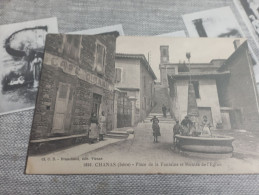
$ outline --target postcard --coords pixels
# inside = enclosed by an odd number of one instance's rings
[[[3,114],[21,110],[34,108],[42,63],[43,57],[45,39],[46,33],[57,33],[58,31],[57,18],[48,18],[44,19],[24,22],[20,23],[10,24],[0,26],[0,70],[1,68],[0,83],[0,114]]]
[[[47,35],[42,71],[29,144],[26,174],[244,174],[259,173],[259,146],[258,141],[259,113],[258,96],[251,57],[248,52],[247,40],[243,38],[184,38],[162,37],[137,37],[119,36],[118,31],[97,35],[75,35],[53,34]]]
[[[164,33],[156,36],[163,36],[178,37],[186,37],[185,31],[183,30],[179,31],[172,32],[166,33]]]
[[[123,26],[120,24],[116,24],[118,25],[114,25],[97,28],[84,30],[82,30],[73,32],[65,33],[67,34],[71,34],[92,35],[98,34],[111,32],[116,31],[120,34],[118,35],[124,35]]]
[[[250,33],[257,44],[257,47],[259,44],[259,21],[258,23],[259,15],[258,9],[259,5],[259,1],[255,0],[234,0],[234,2],[236,6],[246,25]]]
[[[237,38],[242,37],[246,37],[241,28],[232,11],[230,7],[220,7],[222,8],[211,9],[194,13],[187,14],[182,16],[190,37],[235,37]],[[259,80],[259,68],[258,57],[259,49],[257,41],[248,39],[249,47],[253,59],[254,69],[256,75],[257,83]]]

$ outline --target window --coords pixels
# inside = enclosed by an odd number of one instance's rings
[[[100,43],[96,43],[96,52],[95,57],[96,57],[95,61],[95,65],[93,69],[97,71],[99,73],[103,74],[105,70],[106,58],[106,47]]]
[[[72,59],[74,60],[78,60],[79,59],[80,51],[80,42],[81,36],[70,35],[66,35],[66,40],[64,44],[64,52],[65,56],[67,56]]]
[[[163,53],[162,51],[163,56],[167,56],[167,49],[165,48],[163,48]]]
[[[197,99],[200,98],[199,87],[199,81],[192,81],[193,87],[194,87],[195,95],[195,96]]]
[[[60,85],[59,98],[66,99],[67,98],[68,86],[64,84],[62,84]]]
[[[120,83],[122,80],[122,69],[120,68],[116,68],[115,71],[115,81],[116,83]]]
[[[146,88],[146,76],[143,77],[144,91]]]

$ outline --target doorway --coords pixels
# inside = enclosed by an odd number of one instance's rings
[[[55,107],[53,120],[52,133],[65,133],[65,129],[69,128],[70,124],[71,115],[72,105],[72,101],[73,97],[72,92],[70,85],[71,84],[68,84],[60,82],[59,85],[57,92]]]
[[[97,117],[99,117],[100,106],[102,101],[102,96],[98,94],[94,93],[93,94],[93,100],[92,113],[93,115],[93,113],[96,114]]]

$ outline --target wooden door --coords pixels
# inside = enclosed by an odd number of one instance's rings
[[[57,93],[55,108],[53,122],[52,133],[64,133],[65,131],[65,121],[68,114],[68,106],[70,90],[70,84],[66,84],[61,82],[60,81]]]

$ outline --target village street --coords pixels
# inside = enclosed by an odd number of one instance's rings
[[[79,167],[86,169],[78,169],[79,174],[83,170],[89,173],[95,173],[95,171],[102,170],[106,173],[147,173],[149,172],[166,173],[229,173],[233,172],[240,173],[252,173],[258,168],[259,158],[258,152],[259,148],[259,136],[254,133],[243,130],[217,130],[213,131],[214,136],[216,134],[233,136],[235,140],[233,143],[234,151],[232,156],[222,158],[217,156],[202,154],[198,156],[176,150],[173,150],[173,120],[160,118],[160,127],[161,135],[158,139],[158,143],[153,143],[152,124],[147,119],[145,123],[140,123],[134,128],[134,134],[129,134],[129,138],[123,138],[119,139],[107,137],[102,141],[92,144],[87,143],[78,145],[58,151],[53,152],[48,154],[31,157],[31,160],[35,160],[42,163],[46,160],[56,158],[63,166],[76,168]],[[148,166],[148,163],[157,164],[157,167]],[[59,168],[61,164],[56,164],[55,170]],[[89,165],[98,169],[88,169]],[[116,131],[125,131],[127,127]],[[130,165],[133,169],[125,169]],[[239,169],[242,167],[246,167],[246,169]],[[201,165],[206,166],[201,169]],[[105,167],[108,162],[109,166]],[[105,169],[99,169],[101,167]]]
[[[113,156],[125,158],[125,156],[135,159],[147,161],[151,161],[155,159],[173,160],[174,154],[171,148],[173,145],[173,124],[164,123],[160,123],[160,129],[161,135],[158,139],[158,143],[153,142],[152,126],[150,121],[150,123],[140,123],[134,130],[134,138],[121,142],[116,143],[99,150],[88,153],[85,155],[96,156],[100,156],[104,158],[109,156]]]
[[[137,159],[141,161],[151,161],[155,159],[171,160],[194,159],[198,160],[201,156],[197,157],[193,156],[189,157],[178,151],[173,149],[173,127],[175,123],[173,120],[167,119],[163,119],[160,115],[160,128],[161,136],[158,137],[158,143],[153,143],[152,125],[148,118],[145,123],[140,123],[134,128],[134,134],[130,134],[127,139],[123,138],[122,139],[116,138],[105,137],[103,141],[92,144],[87,143],[78,145],[43,155],[38,156],[40,157],[78,157],[89,157],[93,156],[96,157],[109,158],[111,157]],[[211,132],[214,134],[231,136],[235,138],[233,145],[234,149],[233,158],[239,159],[252,158],[259,158],[259,136],[255,133],[244,130],[215,130]],[[116,131],[121,131],[125,132],[128,128],[119,129]],[[205,160],[208,156],[204,156]]]

